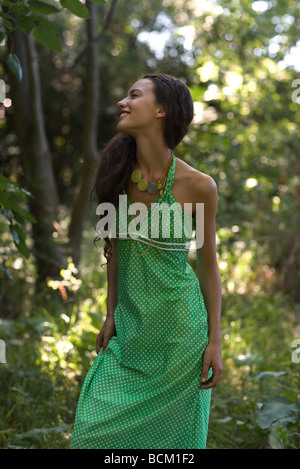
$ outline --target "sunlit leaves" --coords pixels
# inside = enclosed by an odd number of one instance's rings
[[[293,83],[297,84],[297,75],[292,66],[288,67],[283,57],[294,45],[297,39],[294,28],[297,23],[297,9],[292,1],[287,0],[282,2],[285,6],[285,12],[276,4],[262,15],[251,8],[251,1],[238,6],[232,2],[225,6],[220,1],[219,15],[207,11],[189,20],[196,30],[194,50],[199,53],[195,57],[194,75],[190,74],[193,84],[190,88],[198,111],[189,141],[192,164],[215,178],[219,189],[219,206],[217,222],[220,226],[237,225],[241,227],[239,236],[251,243],[256,252],[262,245],[259,240],[265,239],[265,261],[284,269],[289,250],[294,261],[288,269],[291,285],[294,278],[294,291],[297,295],[297,270],[300,260],[300,252],[295,243],[288,243],[286,236],[282,236],[280,226],[290,227],[291,239],[296,239],[296,233],[299,226],[299,190],[291,184],[293,175],[299,173],[299,148],[296,144],[296,129],[300,122],[300,107],[296,102]],[[234,252],[232,239],[219,244],[220,257],[223,261],[227,249]],[[210,108],[214,108],[217,119],[211,120],[212,113],[206,112]],[[203,158],[199,165],[199,151]],[[234,255],[231,261],[239,263]],[[277,48],[269,47],[276,43]],[[282,192],[285,187],[284,198]]]

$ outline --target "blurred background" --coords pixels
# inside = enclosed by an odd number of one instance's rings
[[[217,248],[223,288],[222,343],[224,366],[222,381],[213,391],[207,447],[211,449],[282,448],[300,448],[299,414],[300,352],[300,133],[300,3],[292,0],[249,1],[189,0],[109,0],[105,1],[51,0],[21,2],[2,0],[0,4],[0,307],[0,390],[0,448],[68,448],[79,394],[86,373],[96,355],[95,340],[106,314],[106,272],[101,242],[94,245],[97,203],[92,192],[98,152],[115,133],[118,116],[116,102],[125,96],[130,86],[142,75],[156,72],[174,75],[184,81],[190,89],[195,105],[195,115],[189,134],[175,151],[176,156],[213,177],[218,185]],[[190,251],[190,263],[195,269],[195,251]]]

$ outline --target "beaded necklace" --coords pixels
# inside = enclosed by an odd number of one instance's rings
[[[153,194],[157,192],[157,190],[160,190],[160,195],[162,195],[163,189],[163,187],[166,181],[166,173],[168,170],[172,162],[173,158],[173,154],[172,152],[168,163],[162,175],[156,183],[152,182],[148,183],[148,181],[144,178],[143,177],[141,171],[134,169],[131,174],[130,181],[137,184],[138,189],[143,192],[147,191],[149,193],[153,195]],[[162,183],[163,178],[164,182]]]
[[[154,195],[156,192],[155,188],[159,188],[160,192],[160,196],[161,196],[165,187],[167,176],[165,176],[171,165],[173,160],[173,154],[172,152],[168,163],[160,179],[156,183],[150,183],[148,184],[147,180],[143,179],[140,171],[134,169],[132,174],[136,171],[136,176],[138,180],[136,181],[132,181],[132,175],[131,176],[131,181],[134,182],[145,181],[145,183],[142,183],[142,191],[147,190],[149,193],[148,186],[154,187],[151,193],[150,191],[151,196],[149,201],[147,204],[147,210],[148,210],[152,202]],[[133,245],[132,239],[130,235],[128,229],[128,233],[133,251],[137,256],[144,256],[148,251],[152,243],[152,236],[146,250],[142,253],[137,253]],[[130,203],[134,203],[131,191],[130,180],[128,183],[128,190],[130,201]],[[127,215],[128,226],[129,224],[129,209]],[[163,184],[161,182],[163,178],[165,178]],[[129,208],[129,201],[128,203],[128,210]],[[154,184],[154,186],[151,185]],[[158,213],[159,215],[159,210]]]

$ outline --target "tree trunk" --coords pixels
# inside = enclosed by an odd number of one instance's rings
[[[90,12],[90,18],[87,22],[88,40],[88,47],[86,53],[86,79],[85,110],[82,153],[83,163],[80,182],[76,191],[71,213],[71,220],[69,228],[69,240],[74,264],[78,266],[80,259],[80,250],[84,225],[86,219],[91,192],[94,185],[98,153],[97,144],[97,123],[98,119],[99,81],[98,41],[94,41],[97,35],[97,4],[90,2],[85,2]]]
[[[30,210],[38,222],[32,225],[33,245],[33,253],[36,260],[38,281],[43,281],[48,277],[58,277],[61,266],[61,256],[58,251],[58,247],[54,242],[53,234],[55,230],[54,225],[57,219],[57,209],[58,199],[55,181],[52,167],[51,156],[45,130],[41,96],[41,88],[37,55],[36,45],[32,35],[24,35],[17,27],[10,35],[10,47],[13,43],[13,51],[19,58],[23,72],[23,78],[20,84],[12,75],[10,80],[14,110],[14,123],[23,161],[24,175],[24,184],[34,197],[30,201]]]

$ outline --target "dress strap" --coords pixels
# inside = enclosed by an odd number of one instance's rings
[[[171,165],[169,169],[166,183],[164,192],[163,193],[163,194],[167,194],[171,189],[174,181],[175,174],[176,158],[174,154],[173,155],[173,159]]]

